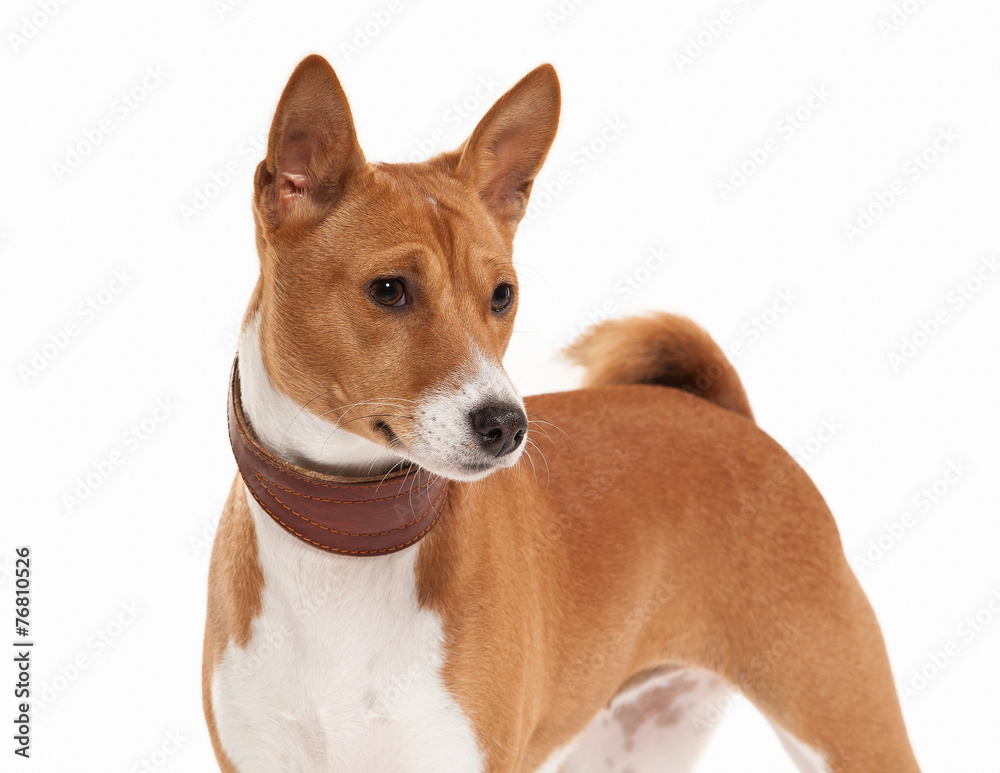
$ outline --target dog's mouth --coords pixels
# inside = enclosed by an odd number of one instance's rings
[[[481,462],[475,461],[468,461],[470,462],[465,462],[461,465],[465,472],[472,475],[478,475],[482,473],[490,472],[499,468],[495,461],[485,461]]]
[[[480,480],[508,466],[508,464],[499,463],[495,460],[484,461],[467,459],[443,461],[427,458],[429,459],[414,459],[425,469],[453,480],[471,482]]]
[[[388,448],[411,462],[419,465],[432,472],[452,479],[470,481],[478,480],[514,462],[520,453],[515,453],[501,460],[496,458],[470,458],[462,454],[463,458],[442,459],[432,455],[428,455],[415,448],[408,447],[385,420],[379,419],[371,422],[372,431],[382,438]],[[523,439],[519,445],[525,445]]]

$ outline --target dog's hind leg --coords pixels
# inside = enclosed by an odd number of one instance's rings
[[[559,770],[563,773],[687,773],[695,766],[736,691],[714,674],[700,669],[666,667],[641,674],[630,680],[577,738]]]
[[[824,548],[803,546],[797,557],[774,566],[768,588],[758,583],[753,590],[734,593],[720,623],[730,642],[717,650],[721,654],[712,667],[730,683],[736,685],[778,730],[778,735],[793,761],[803,773],[920,773],[905,728],[885,647],[874,613],[840,549],[832,539],[823,541]],[[716,595],[718,605],[726,603]]]

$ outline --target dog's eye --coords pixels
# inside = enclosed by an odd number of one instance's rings
[[[378,303],[388,306],[400,306],[405,304],[407,300],[404,284],[401,279],[395,278],[388,278],[384,279],[379,279],[373,282],[370,287],[370,292],[372,296]]]
[[[494,312],[501,312],[509,307],[514,297],[514,291],[512,285],[506,283],[502,283],[496,287],[491,299],[491,307]]]

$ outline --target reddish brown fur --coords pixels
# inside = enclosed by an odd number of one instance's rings
[[[258,558],[258,548],[254,524],[247,504],[244,485],[240,476],[236,475],[219,522],[211,556],[206,631],[203,654],[203,700],[207,722],[221,770],[225,773],[238,773],[217,741],[217,733],[211,698],[211,677],[228,643],[232,641],[243,648],[250,642],[252,621],[260,612],[264,578]]]
[[[420,602],[441,615],[447,639],[443,678],[474,726],[490,773],[532,772],[555,748],[571,739],[618,690],[640,673],[670,665],[693,665],[712,670],[742,689],[771,719],[828,755],[835,771],[916,771],[877,622],[843,555],[837,529],[819,493],[792,459],[753,423],[739,380],[706,334],[688,321],[663,317],[605,325],[577,347],[575,355],[590,366],[594,389],[528,398],[527,407],[559,429],[532,433],[537,446],[515,471],[500,472],[479,484],[453,483],[448,508],[420,548],[417,575]],[[251,306],[260,314],[263,363],[277,386],[298,403],[337,419],[343,404],[386,397],[414,399],[430,385],[452,381],[468,356],[470,335],[480,350],[500,361],[515,313],[491,315],[487,301],[496,282],[515,282],[511,261],[513,231],[555,129],[559,90],[551,67],[538,68],[500,101],[462,149],[420,165],[369,165],[364,162],[340,85],[324,60],[310,56],[295,72],[277,110],[267,156],[256,177],[255,207],[262,276]],[[213,552],[204,669],[206,716],[223,771],[233,770],[217,740],[208,684],[227,641],[245,646],[263,585],[250,514],[237,484],[230,497]],[[403,312],[375,306],[365,291],[373,278],[402,275],[420,302]],[[700,390],[705,400],[659,385],[606,386],[638,380]],[[695,377],[715,362],[723,371],[711,384],[699,386]],[[385,440],[363,421],[349,429],[377,442]],[[403,415],[391,417],[401,435],[410,430]]]

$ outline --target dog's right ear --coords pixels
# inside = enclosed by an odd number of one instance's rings
[[[288,223],[310,226],[321,221],[341,197],[348,178],[364,166],[365,160],[357,140],[352,116],[346,96],[333,69],[323,57],[311,54],[297,66],[282,94],[270,129],[266,160],[259,165],[255,177],[255,202],[263,224],[272,233]]]

